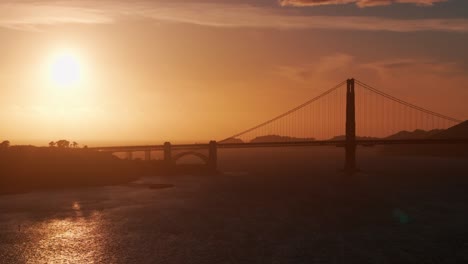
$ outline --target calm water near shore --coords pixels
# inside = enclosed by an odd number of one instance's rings
[[[223,176],[186,176],[145,178],[128,185],[34,192],[24,194],[0,196],[0,263],[387,263],[454,262],[468,260],[467,191],[468,162],[466,158],[420,157],[407,157],[380,155],[377,148],[359,148],[359,163],[362,171],[351,181],[339,171],[343,164],[343,149],[331,147],[238,151],[220,150],[220,170],[226,172]],[[148,188],[153,183],[174,184],[172,188],[156,189]]]

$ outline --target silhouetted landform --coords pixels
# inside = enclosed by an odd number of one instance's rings
[[[219,143],[228,144],[233,144],[244,143],[241,139],[235,138],[230,138],[225,140],[224,140],[221,142]]]
[[[447,144],[445,145],[435,144],[433,145],[410,145],[388,146],[384,146],[382,149],[385,154],[404,156],[427,156],[450,157],[464,157],[468,156],[468,145],[464,144]],[[416,130],[413,132],[409,132],[403,131],[387,138],[398,139],[468,139],[468,120],[462,123],[444,130],[436,130],[428,131]]]
[[[401,131],[397,133],[390,136],[386,137],[386,139],[400,140],[401,139],[427,139],[432,137],[444,131],[440,129],[436,129],[428,131],[418,129],[411,132],[409,131]]]
[[[438,139],[459,139],[468,138],[468,120],[462,123],[449,128],[445,130],[443,129],[436,129],[427,131],[419,129],[412,131],[406,131],[404,130],[383,138],[363,136],[356,136],[356,140],[366,140],[389,139],[399,140],[402,139],[427,139],[431,138]],[[285,136],[273,135],[268,135],[266,136],[261,136],[257,137],[250,141],[252,143],[260,143],[300,141],[312,141],[316,139],[312,138],[298,138]],[[241,139],[235,138],[229,138],[219,143],[231,144],[244,143]],[[346,136],[341,134],[340,136],[336,136],[328,140],[335,141],[341,141],[346,140]]]
[[[109,154],[91,151],[84,149],[42,148],[30,146],[13,146],[0,151],[0,193],[12,193],[28,191],[38,189],[72,187],[102,185],[110,185],[124,183],[134,180],[138,174],[133,165],[119,159]]]
[[[430,138],[439,139],[464,139],[468,138],[468,121],[466,121],[459,124],[449,128],[445,130],[443,130],[436,134],[431,136]]]
[[[312,138],[300,138],[284,136],[274,135],[268,135],[266,136],[260,136],[255,138],[250,141],[252,143],[262,143],[281,142],[296,142],[309,141],[313,141],[316,139]]]
[[[205,167],[187,165],[169,166],[162,161],[123,160],[109,153],[93,151],[88,149],[26,146],[12,146],[7,148],[0,148],[0,194],[26,192],[39,189],[70,188],[92,186],[115,185],[131,182],[143,176],[186,174],[214,174]]]
[[[412,139],[468,139],[468,121],[464,122],[454,126],[447,129],[436,129],[427,131],[419,129],[412,131],[401,131],[389,136],[385,137],[384,139],[402,140],[405,139],[411,140]],[[375,137],[367,137],[357,136],[356,139],[359,140],[369,140],[382,139]],[[346,139],[346,135],[343,135],[334,137],[329,140],[335,140],[337,141]]]

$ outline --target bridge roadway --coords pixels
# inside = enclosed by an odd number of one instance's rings
[[[253,148],[289,147],[323,146],[345,146],[346,142],[345,140],[318,140],[314,141],[300,141],[282,142],[248,143],[217,143],[216,147],[220,149],[230,149]],[[466,139],[406,139],[400,140],[380,139],[360,140],[356,140],[356,145],[364,146],[387,145],[401,145],[444,144],[468,144],[468,138]],[[126,152],[149,151],[164,151],[164,145],[143,145],[139,146],[120,146],[98,147],[93,147],[88,149],[105,152]],[[176,144],[171,146],[171,150],[194,150],[207,149],[210,144]]]

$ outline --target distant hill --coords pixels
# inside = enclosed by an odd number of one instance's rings
[[[444,131],[445,130],[436,129],[428,131],[418,129],[411,132],[409,131],[401,131],[393,135],[386,137],[385,139],[399,140],[402,139],[426,139],[431,138],[436,135]]]
[[[432,130],[428,131],[416,129],[418,130],[410,131],[401,131],[387,137],[383,138],[384,139],[391,139],[395,140],[404,139],[423,139],[432,138],[437,135],[438,135],[442,132],[445,132],[445,130],[437,129]],[[358,140],[374,140],[383,139],[376,137],[356,136],[357,141]],[[334,141],[338,141],[345,140],[347,136],[343,135],[339,135],[341,136],[336,136],[330,139],[330,140]]]
[[[293,141],[297,142],[308,141],[313,141],[316,139],[312,138],[300,138],[284,136],[274,135],[266,135],[268,136],[263,136],[257,137],[250,141],[252,143],[261,143],[280,142],[289,142]]]
[[[244,143],[241,139],[235,138],[230,138],[225,140],[224,140],[219,143],[228,144]]]
[[[431,136],[431,138],[438,139],[468,139],[468,121],[466,121],[459,124],[442,131],[441,132]]]
[[[468,120],[459,124],[449,128],[445,130],[443,129],[436,129],[427,131],[419,129],[412,131],[401,131],[389,136],[384,138],[385,139],[395,140],[412,139],[430,139],[428,138],[437,139],[468,139]],[[298,138],[285,136],[273,135],[269,135],[265,136],[261,136],[257,137],[250,141],[252,143],[285,142],[292,141],[314,141],[314,138]],[[241,139],[233,138],[229,138],[221,143],[244,143]],[[357,136],[356,139],[359,140],[373,140],[382,139],[375,137]],[[332,141],[342,141],[346,139],[346,135],[339,135],[341,136],[336,136],[330,139]]]

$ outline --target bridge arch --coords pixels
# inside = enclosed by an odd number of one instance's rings
[[[172,157],[173,162],[176,163],[180,159],[187,156],[193,156],[197,157],[201,160],[206,164],[208,165],[209,163],[209,157],[200,153],[193,151],[188,151],[186,152],[182,152],[177,154]]]

